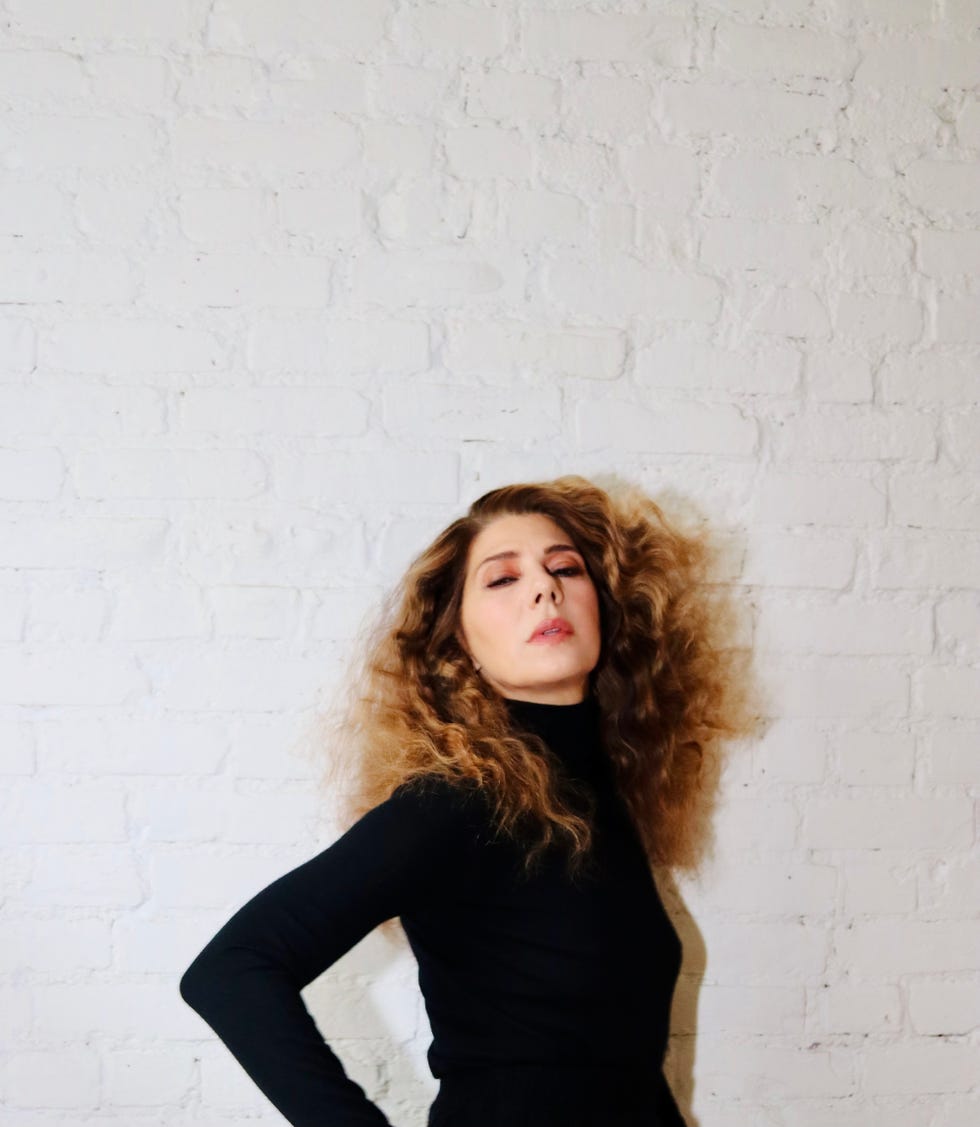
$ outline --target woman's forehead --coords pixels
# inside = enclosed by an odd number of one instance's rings
[[[543,514],[534,513],[517,515],[507,514],[497,518],[477,534],[470,547],[470,562],[474,567],[479,565],[486,555],[501,551],[521,551],[525,549],[540,550],[562,545],[574,549],[574,542],[568,533],[551,518]]]

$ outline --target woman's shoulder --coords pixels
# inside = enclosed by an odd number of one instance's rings
[[[482,806],[482,792],[475,779],[461,776],[448,776],[441,773],[429,772],[411,776],[396,785],[386,801],[407,810],[416,809],[432,815],[475,814]]]
[[[371,835],[376,847],[387,853],[428,859],[426,865],[443,868],[463,865],[475,847],[488,836],[487,807],[479,788],[472,780],[451,778],[433,773],[413,776],[396,785],[388,797],[361,819],[362,830]]]

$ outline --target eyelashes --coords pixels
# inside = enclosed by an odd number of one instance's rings
[[[572,577],[583,574],[583,569],[576,565],[569,565],[555,570],[549,574],[556,575],[565,575]],[[517,578],[513,576],[503,576],[486,585],[488,588],[492,588],[509,585],[509,582]]]

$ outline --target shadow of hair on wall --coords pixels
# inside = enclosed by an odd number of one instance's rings
[[[670,870],[658,869],[654,874],[662,900],[683,947],[683,960],[673,999],[670,1024],[671,1032],[664,1068],[666,1079],[688,1127],[700,1127],[692,1109],[694,1089],[698,1001],[707,961],[707,953],[704,938],[693,917],[687,909]]]
[[[752,746],[764,736],[778,710],[757,667],[752,622],[752,598],[738,582],[745,552],[745,529],[724,528],[719,520],[709,520],[687,496],[669,493],[657,499],[678,528],[697,529],[707,549],[698,581],[698,596],[711,611],[705,620],[704,641],[718,657],[715,704],[703,730],[701,772],[697,798],[688,811],[690,831],[687,854],[677,866],[654,865],[652,870],[663,904],[682,944],[682,963],[672,1002],[669,1045],[664,1064],[664,1074],[688,1127],[700,1127],[693,1108],[697,1072],[696,1065],[699,1002],[708,960],[707,941],[685,902],[678,879],[699,876],[716,852],[715,817],[727,769],[740,770],[742,756],[750,755]]]

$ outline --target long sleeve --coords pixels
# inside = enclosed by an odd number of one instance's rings
[[[268,885],[248,901],[224,924],[184,972],[179,985],[181,997],[207,1022],[270,1101],[294,1127],[390,1127],[388,1119],[344,1069],[335,1052],[325,1043],[299,992],[384,920],[398,916],[429,896],[446,895],[460,876],[472,835],[467,794],[448,783],[426,780],[426,786],[405,784],[363,816],[329,847]]]

